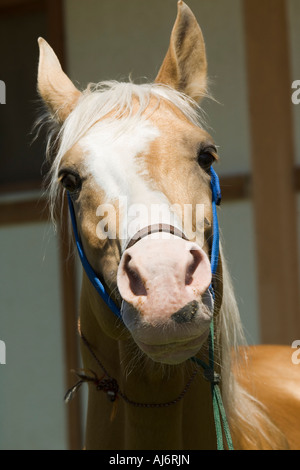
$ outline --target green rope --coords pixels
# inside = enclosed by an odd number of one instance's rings
[[[227,443],[228,449],[230,450],[234,450],[230,431],[227,419],[225,410],[224,408],[222,399],[220,389],[218,385],[214,385],[214,391],[216,398],[216,399],[223,424],[223,428]]]
[[[210,381],[211,385],[211,389],[213,405],[213,410],[216,434],[217,444],[217,450],[224,450],[223,431],[226,439],[227,443],[228,450],[234,450],[230,431],[229,426],[227,419],[225,410],[223,404],[220,388],[217,382],[218,378],[214,370],[214,323],[212,320],[210,327],[209,350],[209,366],[202,360],[192,356],[191,360],[204,369],[204,376]]]

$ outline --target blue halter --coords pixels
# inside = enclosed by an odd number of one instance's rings
[[[114,302],[106,291],[103,284],[91,266],[86,257],[79,237],[74,209],[70,194],[67,191],[69,209],[78,253],[83,267],[90,281],[100,296],[115,315],[120,319],[122,319],[120,309]],[[211,170],[211,179],[212,201],[213,223],[213,236],[211,254],[211,271],[213,276],[215,275],[218,267],[219,249],[219,230],[217,212],[216,206],[221,204],[221,191],[218,176],[212,167]],[[211,286],[210,290],[214,298],[214,292],[212,287]]]
[[[85,271],[90,281],[95,288],[98,293],[114,314],[120,319],[122,319],[120,310],[118,306],[114,302],[108,294],[105,289],[101,281],[91,266],[86,257],[79,237],[74,209],[71,197],[68,191],[67,193],[69,209],[73,228],[75,240],[80,260]]]
[[[218,176],[211,166],[211,178],[212,200],[213,224],[213,236],[211,254],[211,270],[213,277],[216,273],[218,265],[219,253],[219,226],[218,221],[217,210],[216,206],[219,206],[221,203],[221,190]]]
[[[220,377],[215,373],[214,366],[214,322],[213,319],[210,326],[209,349],[209,364],[195,357],[190,359],[204,369],[204,376],[211,382],[211,388],[213,404],[213,409],[217,441],[217,450],[224,450],[223,435],[223,430],[227,443],[228,449],[233,450],[231,435],[222,401],[219,385]],[[69,193],[67,193],[70,214],[76,243],[77,248],[82,265],[90,281],[98,293],[113,313],[122,321],[120,308],[115,304],[106,291],[101,281],[89,263],[86,257],[79,237],[73,205],[71,197]],[[221,192],[218,175],[211,166],[210,172],[211,178],[212,204],[213,224],[213,235],[211,251],[211,268],[212,276],[215,276],[218,267],[219,251],[219,229],[217,213],[217,207],[221,202]],[[214,299],[215,298],[213,286],[211,285],[209,289]]]

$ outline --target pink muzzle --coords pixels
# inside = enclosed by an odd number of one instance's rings
[[[173,237],[169,239],[159,239],[143,238],[129,248],[124,251],[119,265],[117,277],[118,288],[123,299],[137,311],[144,323],[155,325],[166,322],[171,319],[178,323],[185,323],[192,322],[194,316],[197,312],[198,302],[211,284],[212,277],[210,263],[207,255],[198,245],[178,237]]]

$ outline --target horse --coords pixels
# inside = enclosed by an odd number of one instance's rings
[[[50,133],[47,154],[51,166],[49,174],[49,204],[54,221],[63,197],[67,197],[77,245],[84,267],[81,290],[79,328],[83,370],[78,372],[79,380],[69,392],[68,400],[83,383],[89,383],[85,449],[128,450],[214,450],[218,448],[218,438],[215,427],[214,386],[219,387],[225,418],[221,438],[225,436],[227,423],[233,449],[299,449],[300,390],[299,372],[291,360],[291,349],[287,346],[246,346],[240,317],[221,242],[217,237],[216,201],[212,179],[217,177],[212,167],[219,157],[215,143],[206,129],[200,105],[201,99],[207,96],[207,61],[203,36],[195,16],[187,5],[180,0],[168,50],[154,82],[142,83],[108,81],[90,85],[81,92],[65,74],[53,50],[44,39],[39,38],[38,91],[47,108]],[[213,350],[213,370],[204,366],[211,360]],[[215,268],[211,269],[214,249]],[[228,439],[223,448],[231,448]]]

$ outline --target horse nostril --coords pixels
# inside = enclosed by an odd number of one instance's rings
[[[185,285],[191,285],[193,281],[193,275],[195,272],[201,261],[202,257],[200,251],[195,249],[191,249],[190,252],[193,258],[187,268],[186,273],[185,281]]]
[[[183,323],[187,323],[192,321],[198,309],[198,302],[195,300],[190,302],[182,308],[175,313],[171,315],[172,320],[173,320],[177,323],[181,324]]]
[[[132,256],[128,255],[125,261],[124,268],[126,274],[128,278],[129,284],[130,289],[133,295],[138,296],[147,296],[147,292],[145,286],[145,284],[142,279],[139,273],[137,268],[135,267],[131,257]]]

